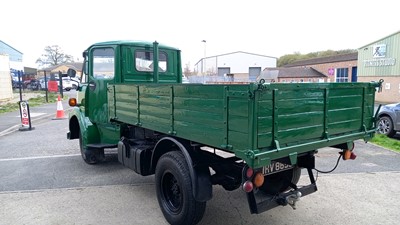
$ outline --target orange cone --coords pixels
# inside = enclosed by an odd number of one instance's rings
[[[62,102],[60,96],[61,95],[58,95],[57,108],[56,115],[55,119],[65,119],[65,118]]]

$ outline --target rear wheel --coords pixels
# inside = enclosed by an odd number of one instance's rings
[[[295,167],[292,169],[273,174],[265,176],[263,185],[259,188],[262,191],[268,194],[274,195],[279,193],[284,192],[290,189],[292,184],[295,185],[297,184],[300,178],[301,173],[301,169],[299,167]]]
[[[387,135],[389,137],[393,137],[396,133],[396,131],[394,129],[393,122],[390,117],[386,116],[382,116],[384,117],[380,117],[378,121],[378,125],[377,132],[381,134]]]
[[[193,225],[198,223],[202,218],[204,214],[206,206],[206,202],[200,202],[195,200],[193,196],[191,179],[188,166],[182,152],[177,151],[173,151],[165,154],[161,157],[157,164],[155,173],[157,197],[161,209],[167,221],[173,225]]]
[[[79,136],[79,144],[82,157],[84,161],[88,164],[96,164],[104,160],[104,149],[91,149],[85,148],[83,145],[83,141],[81,133]]]

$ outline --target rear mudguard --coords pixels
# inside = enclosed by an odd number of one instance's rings
[[[212,197],[212,189],[211,176],[208,167],[194,165],[190,152],[191,147],[187,147],[178,140],[172,137],[164,137],[158,141],[154,148],[151,161],[151,169],[154,174],[157,163],[161,156],[169,151],[178,150],[182,152],[187,162],[191,179],[193,194],[194,198],[198,201],[203,202],[210,200]],[[177,147],[179,149],[173,149]]]

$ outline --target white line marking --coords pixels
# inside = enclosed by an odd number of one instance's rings
[[[0,162],[13,161],[27,160],[38,159],[56,158],[68,157],[72,157],[79,156],[82,154],[71,154],[67,155],[58,155],[42,156],[26,157],[18,158],[14,158],[0,159]]]
[[[83,186],[59,188],[53,188],[35,189],[27,190],[7,191],[0,191],[0,195],[3,194],[10,194],[29,193],[45,192],[58,191],[71,191],[87,189],[99,188],[110,187],[129,187],[148,186],[153,186],[156,184],[154,183],[148,183],[144,182],[146,183],[128,184],[118,184],[104,185],[98,186],[100,185],[94,186]]]

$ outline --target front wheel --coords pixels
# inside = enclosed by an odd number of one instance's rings
[[[390,117],[386,116],[382,116],[384,117],[380,117],[378,121],[378,126],[377,131],[379,134],[383,134],[388,136],[389,137],[393,137],[396,133],[396,131],[394,129],[393,122]]]
[[[206,202],[200,202],[195,200],[193,196],[191,178],[189,173],[189,169],[184,156],[181,151],[174,151],[164,154],[157,163],[155,174],[157,198],[161,209],[167,221],[173,225],[193,225],[199,223],[204,214],[206,206]]]

